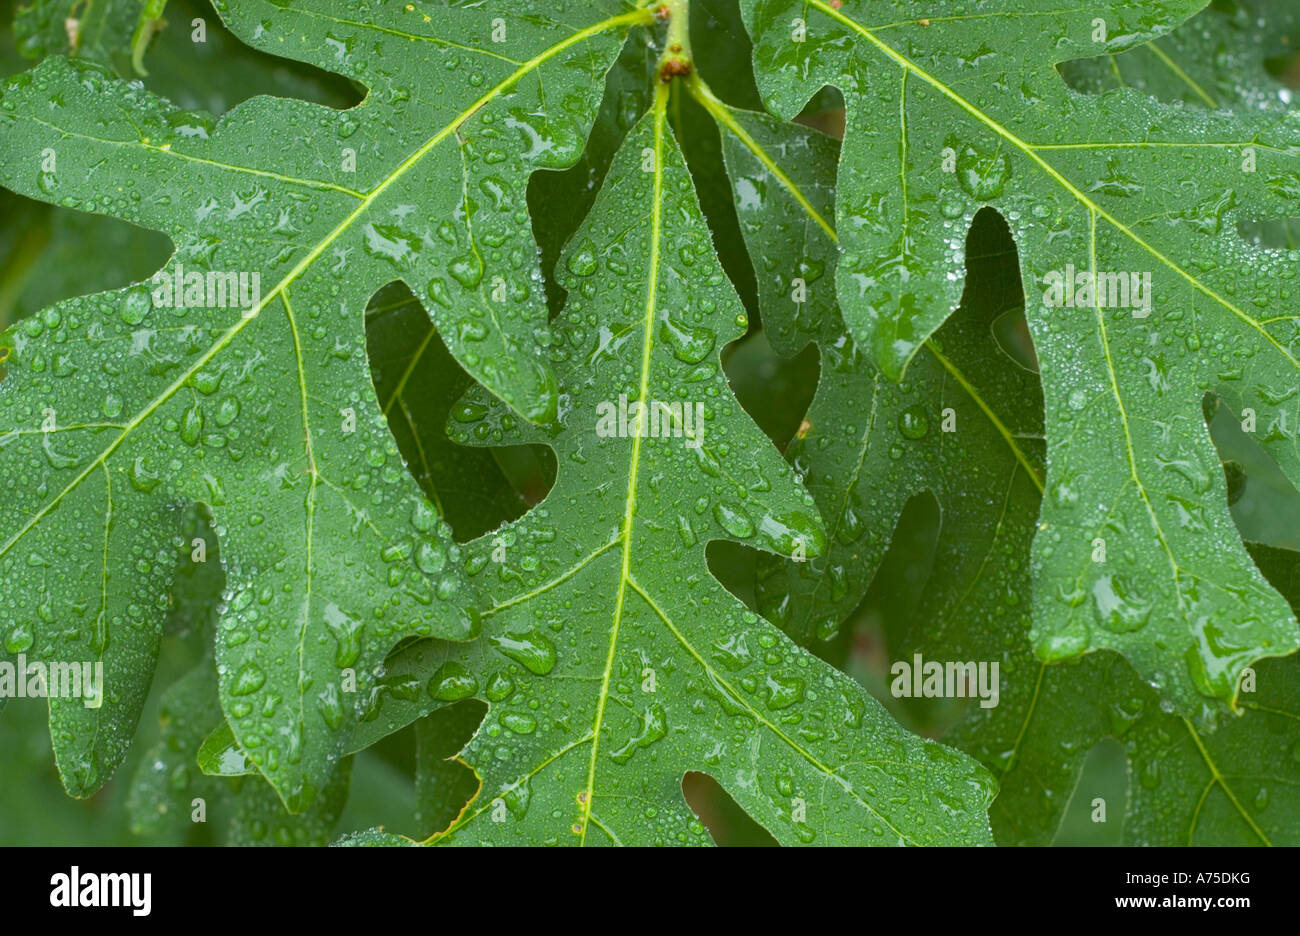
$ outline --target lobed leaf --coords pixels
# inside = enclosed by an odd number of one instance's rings
[[[497,26],[485,11],[343,4],[218,6],[228,25],[250,45],[319,65],[368,84],[367,100],[344,112],[289,99],[253,98],[218,119],[175,110],[134,83],[115,81],[92,63],[54,58],[8,81],[0,101],[0,182],[30,197],[114,216],[169,234],[177,250],[162,273],[247,274],[246,301],[177,309],[149,284],[59,303],[6,333],[8,374],[0,388],[1,469],[12,494],[0,510],[0,570],[13,585],[4,598],[6,658],[103,661],[108,693],[99,709],[61,698],[50,703],[55,752],[68,790],[84,796],[99,788],[123,755],[148,687],[171,565],[160,546],[170,537],[164,504],[205,502],[213,511],[227,564],[228,604],[217,637],[222,703],[241,746],[294,811],[306,808],[335,768],[359,704],[385,654],[405,636],[467,637],[475,632],[449,531],[402,466],[369,382],[362,311],[374,290],[397,277],[426,305],[452,353],[475,377],[531,418],[546,419],[556,408],[553,381],[537,352],[550,339],[522,190],[529,173],[576,159],[594,104],[598,78],[615,56],[620,31],[651,16],[612,1],[598,4],[515,4]]]
[[[467,547],[471,573],[485,605],[482,638],[467,647],[425,640],[390,660],[386,695],[358,746],[445,702],[474,697],[489,704],[483,723],[460,756],[480,776],[479,794],[435,842],[701,843],[705,834],[681,795],[682,776],[693,769],[711,775],[741,807],[784,843],[987,842],[984,813],[991,793],[984,771],[953,751],[904,732],[852,680],[809,655],[727,593],[706,569],[705,546],[711,540],[730,540],[781,553],[814,556],[825,546],[810,499],[733,399],[718,361],[721,344],[741,334],[746,318],[718,264],[680,152],[667,127],[663,95],[624,141],[590,215],[568,245],[556,270],[570,299],[557,325],[556,366],[563,389],[560,423],[550,431],[528,427],[480,394],[464,401],[452,437],[479,444],[542,440],[556,449],[560,473],[549,497],[525,516]],[[694,437],[623,437],[595,431],[601,416],[621,399],[702,402],[705,421],[692,424]]]
[[[920,17],[900,3],[745,0],[760,85],[769,107],[789,116],[824,82],[838,86],[846,96],[847,128],[837,181],[838,294],[850,332],[889,377],[896,380],[959,301],[964,267],[960,240],[981,207],[994,206],[1008,220],[1024,269],[1027,315],[1043,377],[1048,470],[1033,559],[1035,653],[1047,661],[1100,649],[1118,650],[1183,713],[1205,721],[1236,698],[1241,671],[1260,658],[1285,655],[1300,645],[1295,616],[1258,572],[1234,530],[1200,401],[1212,391],[1239,414],[1256,413],[1264,446],[1293,481],[1300,477],[1295,440],[1297,375],[1294,256],[1243,243],[1237,222],[1286,217],[1294,210],[1300,164],[1300,119],[1293,111],[1207,112],[1160,104],[1128,88],[1097,96],[1071,93],[1054,66],[1068,59],[1121,51],[1162,35],[1205,4],[1197,0],[1137,4],[1116,0],[1083,9],[1042,11],[1036,4],[1003,0],[972,15],[959,4],[937,4]],[[1125,301],[1117,279],[1075,302],[1051,294],[1052,283],[1078,274],[1150,277],[1149,305],[1134,291]]]
[[[1107,651],[1078,660],[1047,663],[1035,658],[1027,641],[1031,620],[1020,598],[1030,590],[1027,559],[1041,491],[1035,378],[1000,351],[995,325],[1008,309],[1018,309],[1019,285],[998,280],[987,252],[973,253],[962,308],[928,343],[898,387],[884,380],[834,325],[834,297],[811,281],[803,304],[790,300],[792,275],[835,262],[829,218],[836,152],[833,142],[811,130],[732,109],[715,100],[710,105],[721,121],[738,214],[758,272],[766,326],[787,354],[813,339],[825,350],[817,398],[786,456],[807,480],[833,533],[826,555],[804,566],[773,562],[760,583],[760,607],[804,644],[820,647],[833,638],[879,574],[893,521],[919,493],[938,499],[941,521],[919,603],[908,605],[905,585],[889,578],[872,586],[885,606],[890,659],[997,662],[1000,691],[989,708],[975,703],[947,740],[974,754],[999,777],[1000,790],[989,815],[999,844],[1050,844],[1072,795],[1096,803],[1093,792],[1078,785],[1085,755],[1101,739],[1118,738],[1131,759],[1133,783],[1122,821],[1124,838],[1132,844],[1286,844],[1300,840],[1291,788],[1296,771],[1291,724],[1298,704],[1296,658],[1264,661],[1252,675],[1239,713],[1209,734],[1162,706],[1160,698],[1121,658]],[[1295,604],[1295,553],[1258,547],[1252,555]],[[947,410],[955,431],[947,444],[916,445]],[[986,251],[990,241],[981,217],[969,239]],[[860,434],[854,421],[866,408],[870,414]]]

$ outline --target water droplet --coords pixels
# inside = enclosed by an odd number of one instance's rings
[[[995,199],[1001,195],[1011,175],[1011,166],[1007,155],[999,149],[989,154],[982,153],[970,146],[964,146],[959,153],[957,161],[957,177],[960,187],[974,198],[984,201]]]
[[[713,515],[718,524],[731,535],[738,538],[745,539],[752,537],[756,531],[754,524],[746,514],[738,508],[725,503],[720,502],[713,507]]]
[[[646,748],[667,735],[668,726],[666,712],[660,704],[655,703],[642,710],[639,730],[622,746],[609,756],[617,763],[627,763],[638,748]]]
[[[335,662],[338,667],[345,668],[353,666],[361,655],[361,640],[364,627],[361,621],[349,615],[334,603],[326,603],[324,611],[325,624],[337,643]]]
[[[528,670],[538,675],[545,675],[552,670],[556,662],[556,651],[553,643],[535,628],[520,636],[508,635],[490,636],[489,640],[500,652],[524,666]]]
[[[466,289],[474,289],[481,283],[484,273],[484,266],[482,258],[474,248],[470,252],[453,260],[448,269],[451,276],[455,279]]]
[[[799,678],[769,674],[764,685],[763,693],[767,707],[773,710],[782,710],[803,701],[805,697],[805,681]]]
[[[586,277],[591,275],[596,271],[598,264],[595,251],[595,246],[590,239],[584,239],[581,245],[569,255],[566,264],[567,269],[576,276]]]
[[[675,322],[666,316],[660,323],[660,337],[670,348],[677,359],[685,363],[696,364],[704,360],[714,346],[716,339],[714,332],[704,327],[686,325]]]
[[[229,692],[235,696],[243,696],[253,694],[265,684],[266,678],[265,672],[255,663],[249,662],[239,672],[234,683]]]
[[[5,650],[10,653],[22,653],[30,649],[34,643],[34,634],[31,624],[22,621],[14,627],[10,632],[4,643]]]
[[[136,457],[128,471],[129,480],[135,489],[145,493],[152,492],[158,485],[161,479],[149,472],[145,466],[143,457]]]
[[[145,288],[137,288],[129,291],[122,298],[119,310],[122,321],[129,325],[136,325],[142,323],[150,310],[152,303],[150,294]]]
[[[436,699],[443,701],[455,701],[473,696],[478,687],[477,680],[457,661],[448,661],[438,668],[429,681],[428,686],[429,694]]]
[[[214,419],[216,427],[226,427],[237,418],[240,411],[240,404],[237,398],[227,395],[218,405]]]
[[[181,420],[180,433],[182,440],[188,445],[193,446],[197,444],[200,438],[203,426],[203,417],[201,408],[196,404],[186,410]]]
[[[491,676],[486,687],[485,694],[490,702],[500,702],[507,698],[513,693],[515,686],[512,677],[507,673],[499,671]]]
[[[502,717],[502,724],[516,734],[532,734],[536,729],[537,723],[534,717],[525,713],[509,712]]]
[[[1092,591],[1098,618],[1103,627],[1114,633],[1128,633],[1138,630],[1146,624],[1152,609],[1152,603],[1143,600],[1129,580],[1118,574],[1100,576],[1093,586]]]
[[[929,432],[929,421],[923,406],[916,405],[903,410],[898,419],[899,430],[906,438],[914,440],[921,439]]]

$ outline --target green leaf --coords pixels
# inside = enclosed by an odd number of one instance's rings
[[[562,309],[564,297],[555,280],[554,269],[562,248],[589,212],[616,152],[628,132],[649,107],[653,99],[657,53],[651,32],[633,31],[618,58],[607,73],[600,108],[580,157],[573,165],[561,172],[535,173],[528,182],[528,203],[541,253],[541,267],[552,312]]]
[[[0,234],[0,326],[6,327],[52,303],[79,294],[117,289],[148,277],[169,255],[172,247],[164,236],[139,230],[114,220],[34,202],[8,191],[0,190],[0,210],[11,222]]]
[[[203,809],[201,821],[213,824],[218,843],[235,845],[292,845],[327,844],[331,839],[348,796],[352,758],[345,758],[308,810],[297,816],[288,812],[271,786],[258,774],[227,779],[202,776],[194,759],[206,731],[221,718],[215,667],[210,657],[167,689],[161,706],[162,738],[144,757],[133,778],[127,807],[132,816],[132,830],[136,835],[155,836],[167,832],[183,833],[195,827],[196,809]]]
[[[824,82],[844,91],[848,115],[836,200],[841,249],[836,285],[850,331],[889,377],[896,380],[959,301],[964,268],[959,241],[982,206],[996,207],[1008,221],[1022,260],[1030,326],[1043,373],[1049,469],[1033,559],[1035,653],[1047,661],[1105,648],[1120,652],[1183,713],[1205,720],[1236,697],[1239,674],[1259,658],[1284,655],[1300,645],[1295,616],[1254,567],[1232,526],[1217,460],[1201,411],[1201,397],[1214,391],[1236,412],[1255,411],[1266,449],[1292,480],[1300,477],[1292,399],[1297,377],[1294,257],[1245,244],[1235,229],[1238,221],[1284,217],[1294,211],[1300,152],[1300,119],[1281,108],[1233,114],[1161,105],[1132,90],[1084,97],[1070,91],[1056,70],[1058,61],[1130,48],[1161,35],[1204,4],[1198,0],[1167,0],[1138,7],[1118,2],[1049,13],[1008,1],[973,18],[959,4],[939,4],[920,19],[897,4],[787,0],[745,0],[764,102],[789,116]],[[1151,274],[1149,318],[1139,298],[1092,299],[1045,308],[1048,275]]]
[[[106,695],[16,703],[4,710],[0,839],[206,844],[1300,844],[1300,644],[1295,284],[1300,122],[1293,105],[1296,13],[1284,0],[1106,0],[1084,11],[1006,0],[918,9],[900,0],[540,0],[350,4],[337,0],[214,0],[172,0],[147,0],[38,0],[18,15],[33,69],[0,82],[0,328],[0,576],[0,710],[12,661],[105,665]],[[1152,275],[1151,309],[1045,301],[1047,275],[1069,266]],[[246,302],[168,303],[147,277],[157,270],[260,275]],[[916,694],[908,671],[923,662],[977,673]],[[208,42],[190,36],[192,17],[207,17]]]
[[[1129,759],[1129,796],[1122,820],[1118,803],[1109,803],[1107,822],[1122,822],[1125,843],[1148,845],[1300,844],[1300,802],[1297,798],[1296,719],[1300,717],[1300,656],[1262,661],[1246,676],[1236,716],[1222,719],[1217,729],[1208,734],[1183,716],[1165,711],[1161,699],[1118,657],[1108,652],[1054,664],[1037,664],[1024,644],[1003,657],[1027,675],[1036,675],[1032,693],[1012,692],[993,710],[972,709],[972,717],[949,738],[987,763],[998,763],[1000,793],[990,813],[1000,844],[1044,844],[1052,839],[1071,794],[1091,803],[1096,792],[1076,785],[1085,755],[1102,738],[1119,739]],[[1295,602],[1296,554],[1261,547],[1252,551],[1273,582],[1285,589],[1288,577]],[[951,643],[926,641],[927,652],[990,653],[996,637],[968,630]]]
[[[705,840],[681,793],[684,772],[706,772],[782,843],[987,842],[984,813],[991,790],[982,771],[957,753],[904,732],[853,681],[804,652],[732,597],[708,574],[704,553],[709,540],[734,540],[768,551],[814,555],[825,545],[810,500],[732,397],[718,363],[721,345],[742,333],[745,322],[738,299],[722,274],[679,150],[665,124],[665,91],[623,144],[589,217],[556,266],[570,300],[560,320],[557,367],[565,393],[560,424],[549,433],[528,426],[482,396],[466,401],[482,415],[480,425],[460,429],[463,442],[546,441],[555,448],[560,469],[555,488],[541,505],[497,534],[505,549],[494,563],[492,541],[469,544],[470,566],[487,607],[480,643],[466,648],[429,642],[389,668],[390,685],[411,684],[447,701],[472,695],[489,703],[487,717],[461,756],[479,775],[482,791],[438,842],[692,843]],[[704,421],[692,414],[692,437],[610,436],[620,399],[703,404]],[[377,721],[399,721],[391,707]]]
[[[1283,70],[1300,44],[1300,17],[1288,0],[1235,0],[1229,3],[1214,3],[1163,40],[1156,40],[1123,53],[1061,63],[1062,76],[1073,88],[1094,93],[1128,85],[1163,101],[1180,101],[1196,107],[1227,107],[1237,111],[1273,109],[1293,101],[1294,90],[1283,85]],[[1295,249],[1300,245],[1300,218],[1272,220],[1242,220],[1237,227],[1247,239],[1272,247]]]
[[[773,343],[789,353],[815,339],[823,349],[822,377],[813,406],[786,456],[806,478],[833,533],[825,555],[804,565],[772,562],[759,588],[762,611],[807,645],[821,647],[858,605],[881,565],[887,529],[912,497],[930,491],[943,513],[928,580],[916,605],[903,604],[904,587],[888,579],[880,588],[887,612],[890,659],[999,662],[999,694],[994,707],[972,704],[968,716],[949,737],[998,773],[1001,789],[990,812],[995,834],[1002,844],[1046,844],[1053,839],[1070,796],[1093,796],[1077,784],[1086,752],[1102,738],[1120,738],[1133,764],[1133,786],[1126,818],[1116,802],[1109,821],[1123,823],[1127,842],[1141,844],[1296,842],[1300,837],[1292,780],[1297,773],[1291,724],[1300,706],[1297,658],[1265,661],[1257,670],[1258,695],[1243,695],[1243,713],[1207,736],[1185,719],[1162,711],[1159,698],[1121,658],[1109,653],[1049,665],[1034,659],[1028,644],[1028,548],[1038,509],[1037,381],[998,349],[994,323],[1018,305],[1019,285],[999,275],[1005,267],[977,220],[962,306],[915,360],[902,386],[886,382],[835,327],[832,292],[809,282],[804,304],[790,299],[792,274],[823,266],[829,277],[836,261],[825,219],[831,216],[836,147],[815,131],[727,107],[697,87],[726,130],[724,144],[741,222],[759,277],[760,296]],[[1255,550],[1256,560],[1296,606],[1300,571],[1293,552]],[[949,407],[956,432],[947,446],[917,444],[916,426],[938,422]],[[852,421],[870,413],[862,430]]]
[[[833,287],[836,257],[832,194],[838,146],[814,130],[729,107],[697,85],[696,90],[720,122],[737,211],[755,267],[766,329],[775,348],[790,355],[814,341],[821,352],[821,375],[814,400],[786,455],[813,493],[830,532],[826,553],[806,563],[767,562],[758,584],[759,610],[801,643],[825,655],[880,570],[896,519],[912,499],[927,492],[939,502],[943,527],[934,548],[933,569],[919,607],[897,606],[892,619],[924,621],[924,645],[890,640],[891,659],[911,660],[917,648],[931,661],[1000,661],[1000,707],[1015,703],[1021,693],[1031,692],[1037,668],[1009,668],[1003,641],[1018,642],[1030,627],[1027,555],[1036,520],[1041,480],[1040,401],[1035,375],[1015,365],[997,345],[992,324],[1020,304],[1019,283],[998,278],[998,253],[972,255],[965,304],[916,358],[902,386],[889,381],[855,347],[839,322]],[[991,644],[965,657],[934,636],[952,632],[987,635]]]
[[[0,233],[0,328],[69,296],[114,289],[146,279],[165,263],[172,249],[168,237],[105,217],[32,201],[7,191],[0,191],[0,212],[11,221]],[[242,44],[214,17],[209,4],[172,0],[170,7],[179,22],[187,24],[201,14],[205,24],[203,42],[195,42],[185,29],[167,31],[149,50],[151,74],[146,86],[187,109],[202,108],[218,113],[259,92],[305,98],[334,107],[349,107],[360,98],[346,79],[305,64],[273,57]],[[66,14],[79,4],[87,12],[81,26],[110,14],[133,22],[139,10],[138,0],[98,2],[86,7],[83,0],[49,0],[18,10],[19,26],[34,16],[55,12],[47,27],[57,31],[50,42],[23,47],[29,55],[43,57],[66,50]],[[95,44],[81,44],[77,55],[110,66],[129,66],[126,53],[114,57]],[[17,58],[0,60],[0,73],[7,75],[29,66]],[[8,22],[0,22],[0,49],[8,48]],[[196,69],[202,70],[203,82],[192,80]],[[122,41],[130,36],[124,25]]]
[[[1290,57],[1300,39],[1300,15],[1288,0],[1234,0],[1228,3],[1213,3],[1166,37],[1120,53],[1061,63],[1061,74],[1072,87],[1092,93],[1128,86],[1165,101],[1180,101],[1200,107],[1246,110],[1267,107],[1291,100],[1271,66]]]
[[[977,292],[977,312],[956,315],[916,360],[902,386],[887,380],[858,350],[839,322],[833,287],[837,259],[833,195],[837,144],[816,131],[728,106],[697,85],[696,90],[724,129],[723,143],[737,211],[756,271],[766,331],[775,349],[789,355],[815,341],[821,354],[821,374],[814,400],[786,455],[814,495],[831,532],[826,554],[805,564],[770,563],[759,587],[760,610],[803,644],[831,640],[861,600],[889,545],[889,532],[908,500],[927,490],[943,505],[946,549],[941,546],[950,607],[934,609],[941,618],[988,608],[988,628],[1004,629],[1028,620],[1012,582],[994,583],[990,550],[1016,526],[1027,544],[1036,517],[1041,470],[1041,403],[1034,375],[1013,365],[994,340],[994,321],[1021,303],[1018,283],[996,280],[997,257],[971,257],[970,291]],[[973,590],[989,592],[976,601]]]
[[[302,59],[370,83],[367,101],[344,113],[285,99],[254,98],[219,119],[174,110],[136,85],[112,81],[93,65],[56,58],[8,81],[0,101],[1,181],[24,195],[112,215],[169,234],[178,250],[163,273],[247,273],[250,301],[202,309],[166,307],[149,284],[61,303],[8,332],[8,373],[0,393],[6,503],[0,511],[0,568],[15,585],[4,597],[6,658],[104,662],[107,698],[97,710],[63,698],[50,705],[55,751],[68,790],[83,796],[98,788],[122,759],[148,686],[172,561],[158,549],[171,535],[163,504],[198,501],[211,505],[227,563],[229,603],[217,640],[223,706],[242,747],[295,811],[308,806],[343,753],[350,721],[386,652],[405,636],[464,638],[474,633],[448,531],[400,463],[367,374],[362,309],[378,286],[400,277],[420,296],[454,355],[481,381],[531,418],[545,418],[555,407],[554,385],[535,345],[545,342],[545,312],[523,206],[523,181],[536,168],[562,166],[577,156],[602,72],[616,54],[620,31],[651,16],[611,2],[568,12],[517,4],[504,19],[504,43],[494,43],[492,18],[475,11],[375,10],[371,22],[352,22],[341,3],[302,9],[247,3],[222,15],[249,44]],[[263,146],[268,128],[293,146]],[[356,673],[357,693],[345,690],[349,670]]]
[[[200,771],[195,757],[208,732],[222,721],[213,640],[224,581],[218,546],[208,524],[191,511],[184,517],[184,552],[190,556],[193,543],[203,540],[212,544],[204,562],[182,563],[173,585],[173,608],[168,620],[168,631],[189,638],[203,650],[201,659],[163,692],[159,709],[160,738],[136,765],[125,804],[134,835],[152,838],[163,836],[193,841],[201,829],[209,829],[217,843],[237,845],[287,845],[326,844],[331,838],[348,795],[352,758],[347,758],[331,776],[320,796],[300,816],[289,813],[271,786],[259,775],[226,779],[207,778]]]
[[[127,807],[132,819],[132,831],[139,836],[155,836],[168,831],[182,831],[190,823],[194,797],[216,800],[218,786],[200,775],[193,758],[205,733],[220,715],[215,668],[209,658],[205,665],[197,667],[167,688],[161,707],[162,739],[148,751],[133,777]]]
[[[364,88],[337,74],[274,55],[246,46],[224,27],[207,0],[167,0],[166,11],[167,28],[152,36],[147,47],[148,74],[143,76],[146,87],[186,110],[201,109],[217,114],[258,93],[304,98],[337,108],[351,107],[364,95]],[[18,48],[29,59],[38,60],[61,53],[107,66],[118,77],[132,80],[140,76],[135,66],[132,40],[141,23],[154,22],[142,0],[40,0],[18,10],[14,23]],[[69,41],[69,19],[76,22],[77,47],[72,49]]]

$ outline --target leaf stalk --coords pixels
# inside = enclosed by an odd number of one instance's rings
[[[655,14],[661,21],[666,20],[668,25],[665,47],[659,59],[656,69],[660,81],[666,84],[672,81],[674,77],[691,75],[693,70],[689,31],[689,0],[665,0],[656,9]]]

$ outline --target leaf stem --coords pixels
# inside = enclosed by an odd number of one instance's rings
[[[131,41],[132,57],[132,65],[137,75],[147,77],[148,73],[143,64],[144,54],[152,38],[166,26],[163,14],[167,0],[144,0]]]
[[[661,82],[670,83],[674,77],[691,75],[693,70],[689,31],[689,0],[664,0],[655,10],[656,17],[669,23],[665,47],[655,68]]]
[[[718,124],[737,138],[788,191],[810,218],[814,220],[832,242],[838,244],[838,237],[834,228],[809,202],[801,190],[750,135],[736,119],[731,108],[714,94],[698,73],[693,73],[686,78],[686,87],[697,101],[713,118]]]

